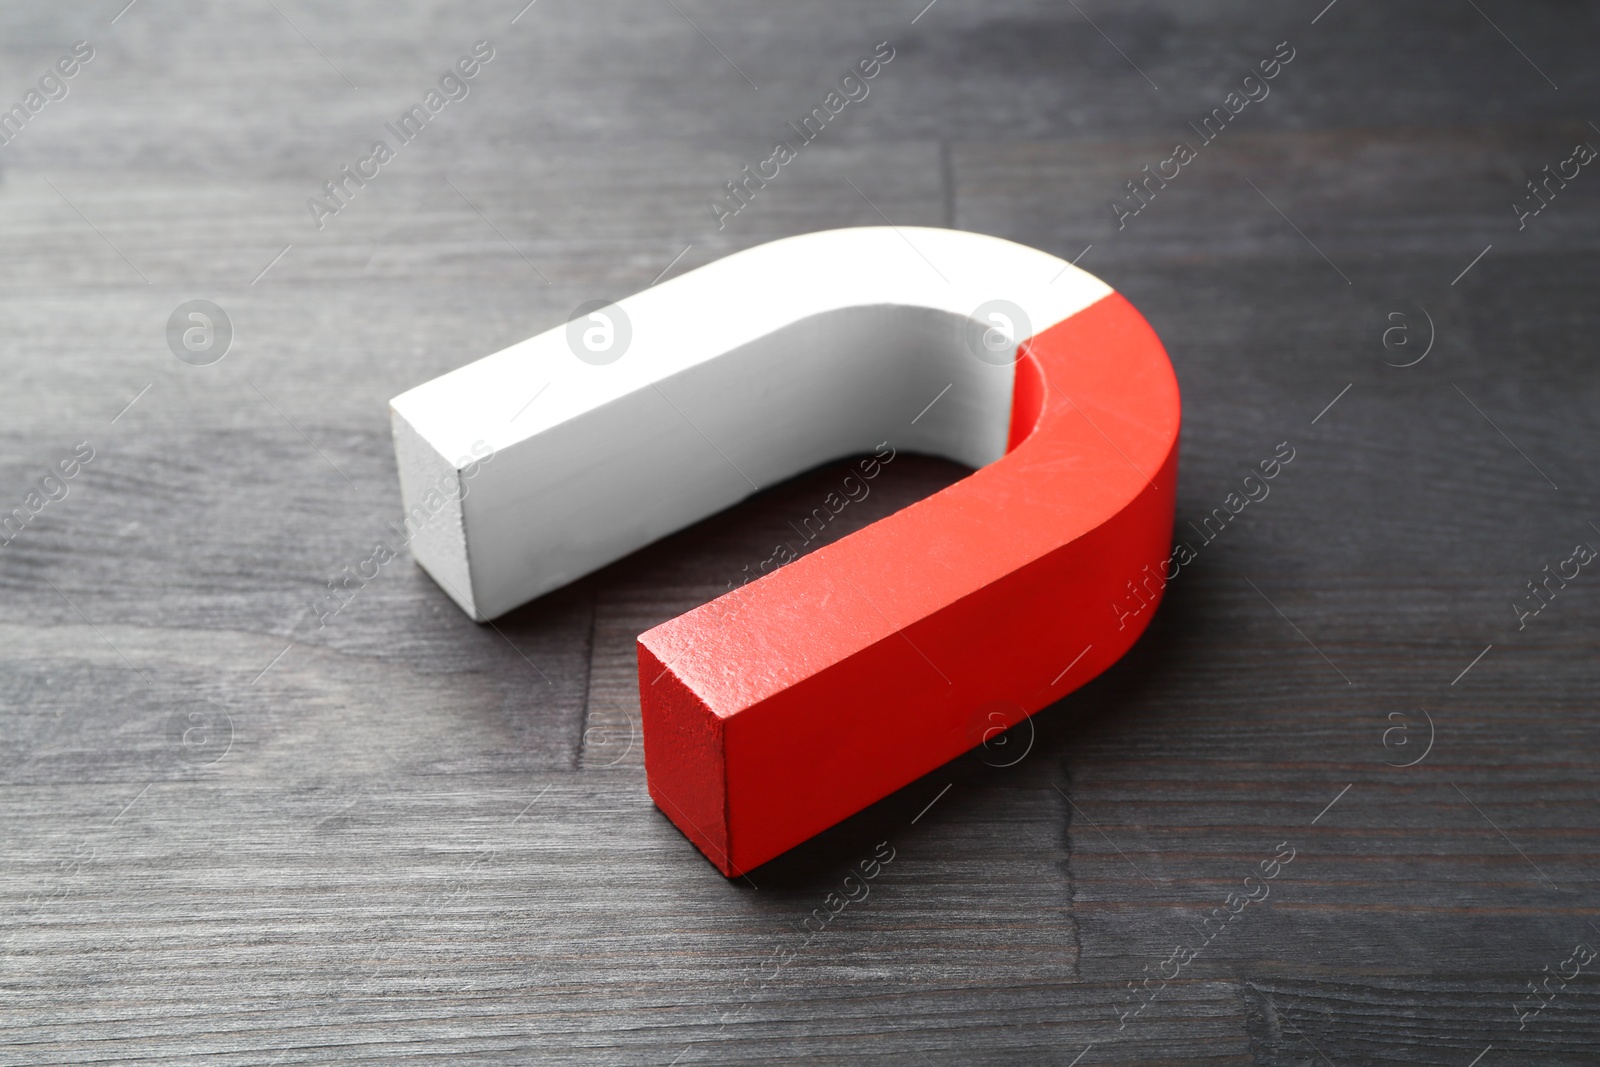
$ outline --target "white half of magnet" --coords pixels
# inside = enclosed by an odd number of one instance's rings
[[[888,445],[979,467],[1000,458],[1007,444],[1014,373],[1012,358],[980,359],[971,338],[997,321],[973,317],[995,299],[1022,309],[1017,342],[1070,317],[1112,292],[1103,282],[1058,258],[1003,239],[958,230],[870,226],[786,238],[729,256],[600,309],[601,319],[561,325],[411,389],[391,401],[391,419],[412,555],[474,620],[490,620],[787,478],[825,462]],[[590,328],[598,345],[632,333],[614,362],[570,340]]]

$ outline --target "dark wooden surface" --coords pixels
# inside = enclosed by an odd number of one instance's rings
[[[1592,1064],[1600,1054],[1600,971],[1593,965],[1519,1030],[1528,988],[1600,935],[1599,575],[1590,567],[1520,632],[1511,605],[1530,580],[1600,535],[1595,348],[1600,176],[1588,168],[1520,232],[1510,206],[1526,178],[1599,137],[1595,4],[938,1],[745,3],[653,0],[360,4],[73,0],[0,10],[0,101],[9,106],[77,39],[98,54],[0,155],[0,512],[82,440],[96,457],[0,554],[0,1059],[7,1063],[519,1063]],[[894,223],[969,227],[1081,259],[1142,309],[1167,342],[1186,397],[1179,523],[1202,517],[1283,440],[1295,461],[1173,584],[1152,628],[1123,664],[1038,717],[1036,734],[959,760],[744,880],[724,881],[647,801],[637,733],[634,635],[737,582],[841,476],[836,467],[798,478],[487,627],[472,626],[407,558],[394,562],[322,631],[308,604],[399,515],[385,401],[405,388],[560,322],[582,300],[618,296],[736,249],[798,231]],[[703,202],[882,39],[898,50],[871,90],[720,233]],[[497,51],[474,85],[319,233],[303,204],[479,38]],[[1287,38],[1297,57],[1228,130],[1119,233],[1106,202]],[[1283,841],[1295,861],[1138,1016],[1118,1026],[1129,983],[1205,936],[1202,922]],[[228,357],[202,369],[175,360],[163,336],[172,309],[200,296],[223,305],[238,332]],[[838,536],[960,477],[958,468],[903,456],[829,535]],[[808,942],[798,925],[884,839],[896,850],[871,892]],[[211,721],[212,748],[174,744],[173,716]],[[1403,354],[1381,344],[1394,312],[1413,333]]]

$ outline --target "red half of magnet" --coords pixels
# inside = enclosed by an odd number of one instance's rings
[[[1156,333],[1128,301],[1114,293],[1020,345],[1007,454],[940,492],[641,635],[637,641],[648,788],[656,804],[725,875],[753,869],[974,747],[973,718],[999,702],[1031,715],[1104,671],[1131,647],[1154,613],[1125,606],[1159,601],[1173,525],[1181,403],[1173,370]]]

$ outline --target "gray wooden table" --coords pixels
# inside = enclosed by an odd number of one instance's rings
[[[1128,2],[573,0],[374,3],[67,0],[0,10],[0,106],[22,105],[0,152],[0,514],[23,509],[0,557],[0,1062],[905,1063],[1594,1064],[1600,1056],[1600,967],[1574,948],[1600,945],[1599,573],[1567,559],[1600,537],[1596,350],[1600,175],[1583,166],[1537,213],[1525,182],[1599,140],[1593,3]],[[743,880],[724,880],[647,800],[637,730],[634,636],[735,583],[839,478],[838,467],[800,477],[484,628],[473,624],[404,556],[319,630],[310,605],[400,517],[385,402],[404,389],[560,322],[574,309],[771,238],[884,220],[997,233],[1076,260],[1131,297],[1165,338],[1185,393],[1180,534],[1286,441],[1296,458],[1175,580],[1151,630],[1124,662],[991,750],[960,759]],[[795,162],[720,230],[706,203],[884,40],[895,57]],[[494,58],[321,227],[307,205],[481,40]],[[828,534],[837,537],[961,477],[954,466],[904,456]],[[221,306],[234,334],[220,362],[174,358],[167,319],[196,298]],[[811,936],[801,924],[881,841],[894,851],[868,896]],[[1294,57],[1209,143],[1193,129],[1283,43]],[[1111,201],[1181,141],[1197,155],[1119,229]],[[1222,920],[1264,860],[1270,896]],[[1545,567],[1579,575],[1530,602]]]

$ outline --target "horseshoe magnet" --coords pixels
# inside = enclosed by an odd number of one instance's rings
[[[1051,255],[994,237],[939,229],[872,227],[807,234],[742,251],[618,302],[581,305],[570,322],[414,388],[391,401],[391,419],[412,554],[474,620],[489,620],[795,474],[843,456],[911,451],[943,456],[976,469],[958,483],[639,635],[639,681],[649,793],[658,806],[726,876],[749,871],[975,746],[995,721],[1012,726],[1113,665],[1147,626],[1169,575],[1181,405],[1174,373],[1157,335],[1129,302],[1093,276]]]

